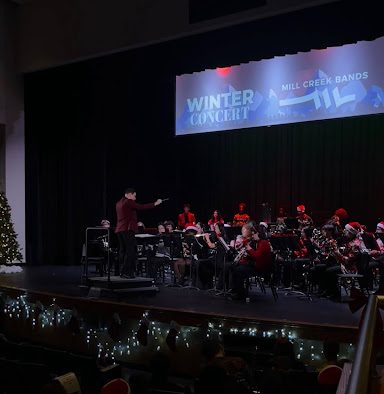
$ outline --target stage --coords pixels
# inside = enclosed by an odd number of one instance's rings
[[[294,295],[286,295],[282,289],[278,289],[279,298],[275,301],[269,288],[266,288],[266,294],[262,293],[258,287],[251,290],[249,303],[231,301],[222,296],[216,296],[205,291],[157,285],[156,291],[121,294],[102,290],[97,296],[89,292],[90,288],[82,285],[82,266],[25,266],[22,273],[0,275],[0,288],[7,294],[14,296],[27,293],[28,297],[38,300],[48,302],[53,299],[60,305],[90,310],[115,310],[133,317],[140,317],[144,311],[150,311],[152,317],[160,321],[171,318],[177,320],[181,324],[199,325],[204,320],[220,319],[238,324],[245,323],[252,323],[277,326],[293,326],[305,332],[305,336],[320,339],[329,333],[342,335],[355,336],[360,318],[360,312],[352,314],[347,303],[336,303],[326,299],[314,297],[312,301],[307,299],[301,299]]]

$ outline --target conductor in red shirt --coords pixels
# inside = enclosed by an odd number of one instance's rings
[[[143,210],[150,209],[161,204],[163,200],[157,199],[154,203],[142,204],[136,203],[136,191],[132,188],[127,188],[124,195],[116,204],[117,223],[115,231],[119,242],[119,252],[120,276],[126,278],[135,278],[136,249],[137,249],[135,234],[138,230],[137,219],[137,210]]]

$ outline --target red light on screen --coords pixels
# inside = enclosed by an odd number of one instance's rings
[[[231,71],[231,67],[223,67],[221,68],[216,68],[217,73],[222,77],[227,76]]]

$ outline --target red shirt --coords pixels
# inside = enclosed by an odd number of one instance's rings
[[[238,213],[234,215],[233,221],[233,225],[236,226],[243,226],[246,222],[250,220],[250,216],[246,213]]]
[[[222,218],[217,220],[218,219],[212,219],[212,218],[208,221],[208,225],[210,226],[213,225],[217,223],[221,223],[224,224],[224,220]]]
[[[196,220],[195,217],[195,215],[193,213],[189,212],[186,214],[184,212],[178,215],[178,225],[180,229],[185,229],[187,226],[194,225]],[[185,215],[187,215],[188,219],[186,222]]]
[[[137,223],[137,210],[144,210],[154,208],[154,203],[143,204],[139,204],[133,200],[124,197],[116,203],[117,224],[116,227],[115,232],[130,231],[137,232],[138,228]]]
[[[272,262],[272,254],[271,247],[269,241],[265,240],[259,240],[256,249],[251,249],[247,251],[248,259],[254,262],[254,266],[256,271],[260,272],[265,271],[269,268]]]

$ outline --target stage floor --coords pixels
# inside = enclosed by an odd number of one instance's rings
[[[158,285],[160,291],[149,294],[143,293],[128,293],[118,297],[112,296],[102,297],[102,299],[122,304],[153,310],[182,313],[186,315],[198,315],[200,319],[217,317],[226,319],[249,320],[262,323],[272,323],[291,324],[305,326],[320,326],[328,328],[334,327],[341,329],[357,329],[360,317],[360,311],[352,315],[347,303],[336,303],[326,299],[314,297],[312,301],[292,295],[285,295],[284,290],[279,290],[279,299],[275,302],[268,287],[266,294],[262,294],[258,288],[251,292],[251,299],[249,303],[242,303],[228,300],[221,296],[215,296],[205,291],[162,286]],[[48,294],[52,296],[63,296],[87,299],[88,290],[81,286],[82,266],[25,266],[23,272],[14,274],[0,274],[0,288],[6,289]]]

